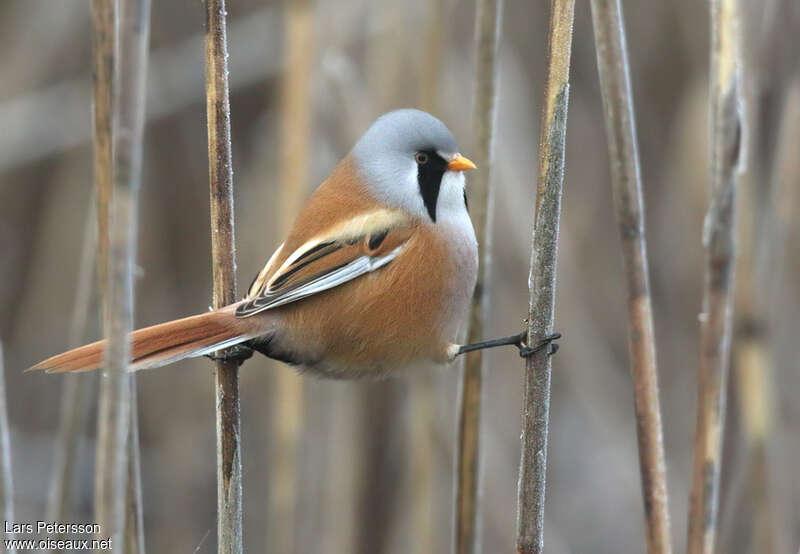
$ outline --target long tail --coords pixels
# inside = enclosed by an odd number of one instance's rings
[[[236,304],[217,310],[156,325],[135,331],[132,335],[132,351],[131,370],[155,368],[189,357],[202,356],[223,348],[235,345],[269,332],[269,323],[266,318],[237,318],[235,314]],[[40,370],[56,373],[65,372],[80,372],[98,369],[102,364],[107,341],[103,340],[65,352],[47,359],[32,367],[27,371]]]

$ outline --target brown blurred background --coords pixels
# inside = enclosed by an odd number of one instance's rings
[[[281,241],[281,231],[304,196],[323,179],[375,117],[390,109],[413,106],[430,110],[448,124],[469,156],[474,4],[449,0],[370,2],[234,0],[229,5],[230,74],[239,280],[242,291]],[[450,550],[458,369],[376,383],[347,383],[296,378],[285,366],[256,356],[242,369],[244,537],[247,552],[424,553]],[[0,336],[4,344],[17,521],[44,519],[64,377],[21,373],[25,367],[68,346],[87,219],[93,217],[90,94],[91,56],[89,1],[6,0],[0,6]],[[743,2],[749,162],[740,186],[740,286],[722,480],[719,552],[795,552],[800,542],[798,315],[800,311],[800,159],[800,79],[797,61],[800,7],[795,0]],[[554,364],[545,538],[548,553],[641,553],[645,546],[631,384],[628,372],[625,290],[610,194],[608,162],[588,2],[577,3],[556,322],[565,337]],[[702,2],[624,2],[643,173],[673,535],[678,552],[684,549],[695,410],[698,327],[703,267],[702,226],[707,197],[707,136],[708,6]],[[201,4],[196,0],[153,1],[148,106],[136,284],[136,325],[143,326],[205,310],[210,303],[211,283]],[[201,359],[138,375],[145,536],[149,552],[214,552],[216,500],[212,363]],[[507,2],[504,9],[495,158],[494,272],[489,337],[518,331],[527,308],[527,276],[549,2]],[[481,542],[486,553],[513,551],[523,366],[513,349],[487,353],[482,427]],[[67,521],[91,521],[96,412],[91,401]],[[99,337],[95,305],[84,341]],[[96,374],[82,384],[96,389]]]

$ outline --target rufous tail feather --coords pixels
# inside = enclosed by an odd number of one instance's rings
[[[235,312],[237,303],[217,310],[156,325],[135,331],[132,335],[132,357],[130,367],[132,371],[159,367],[185,358],[205,355],[221,349],[241,343],[268,332],[268,323],[265,317],[259,321],[254,318],[247,319],[237,318]],[[42,370],[53,373],[90,371],[102,367],[106,341],[102,340],[63,353],[49,358],[32,367],[27,371]]]

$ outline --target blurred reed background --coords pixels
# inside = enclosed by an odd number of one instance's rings
[[[228,5],[233,153],[240,292],[278,246],[287,219],[379,113],[412,105],[430,110],[452,129],[467,156],[476,147],[470,130],[475,4],[443,0],[384,3],[237,0]],[[247,552],[444,553],[451,549],[458,369],[370,384],[297,379],[284,365],[254,356],[241,370],[244,544]],[[3,339],[16,520],[41,520],[46,512],[64,377],[22,373],[23,368],[75,342],[74,318],[86,224],[96,214],[92,192],[90,3],[13,0],[0,3],[0,120],[0,332]],[[748,160],[740,183],[738,285],[717,543],[720,552],[764,553],[795,552],[800,542],[800,439],[800,365],[796,352],[800,306],[800,167],[796,150],[800,140],[800,5],[792,0],[741,2]],[[566,334],[553,364],[545,552],[643,552],[645,542],[628,348],[625,282],[611,196],[608,156],[589,5],[576,5],[555,327]],[[643,180],[673,539],[677,551],[685,544],[697,396],[698,322],[705,264],[701,237],[709,184],[708,137],[709,11],[706,2],[624,2]],[[134,321],[138,327],[205,310],[211,303],[202,5],[196,1],[153,2]],[[145,542],[151,552],[214,552],[216,542],[216,471],[212,363],[195,359],[137,376]],[[493,270],[486,338],[517,332],[527,311],[527,278],[549,8],[548,1],[504,5],[494,150]],[[514,550],[523,364],[512,348],[487,352],[481,418],[480,543],[487,554]],[[97,406],[91,393],[78,401],[89,403],[64,519],[91,521]],[[87,340],[101,335],[95,306],[89,310]]]

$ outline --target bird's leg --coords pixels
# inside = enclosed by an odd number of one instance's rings
[[[248,344],[238,344],[222,350],[223,354],[220,355],[216,352],[204,355],[206,357],[215,361],[234,361],[240,364],[251,357],[252,357],[254,351]]]
[[[524,345],[519,346],[519,352],[521,357],[526,358],[531,356],[535,353],[549,346],[548,355],[553,355],[559,350],[560,345],[554,341],[562,337],[561,333],[557,332],[547,336],[536,345],[531,347]]]
[[[548,346],[550,346],[549,354],[551,355],[557,352],[559,344],[552,342],[562,337],[561,333],[555,333],[546,337],[536,345],[530,348],[524,343],[528,332],[524,331],[518,334],[506,337],[484,341],[466,345],[461,345],[455,355],[457,356],[472,351],[490,348],[507,345],[513,345],[518,347],[521,357],[528,357]]]

